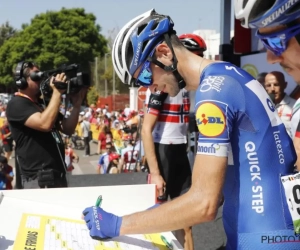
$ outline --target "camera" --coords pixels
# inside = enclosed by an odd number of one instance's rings
[[[75,93],[79,92],[81,88],[86,87],[90,87],[90,79],[89,74],[81,72],[79,64],[72,64],[70,65],[64,65],[59,68],[51,70],[40,72],[42,71],[36,72],[30,72],[30,78],[34,81],[42,81],[40,85],[40,89],[43,96],[47,97],[51,97],[52,93],[52,89],[50,85],[51,77],[61,73],[65,73],[67,80],[67,84],[58,82],[53,83],[57,89],[62,89],[66,90],[66,94]]]

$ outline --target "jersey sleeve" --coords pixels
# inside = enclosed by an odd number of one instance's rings
[[[146,94],[150,96],[149,97],[147,101],[147,113],[158,116],[163,107],[165,99],[167,98],[168,94],[160,91],[154,92],[156,93],[151,93],[149,89],[148,89]]]
[[[8,104],[6,113],[8,121],[11,122],[16,122],[20,123],[24,125],[28,118],[33,114],[41,111],[37,104],[34,103],[30,100],[26,98],[18,96],[15,96]]]
[[[98,165],[103,165],[104,163],[104,156],[102,155],[99,160]]]
[[[242,108],[243,105],[241,101],[243,99],[237,96],[243,96],[243,92],[239,83],[231,76],[219,74],[221,75],[206,75],[197,89],[195,100],[195,114],[196,122],[199,132],[197,150],[197,154],[213,155],[226,158],[231,150],[230,140],[232,132],[234,121],[237,111]]]

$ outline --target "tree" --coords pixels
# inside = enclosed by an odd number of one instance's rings
[[[10,25],[8,21],[7,22],[1,25],[0,28],[0,48],[4,43],[4,42],[12,37],[16,34],[16,29],[11,26]]]
[[[92,86],[88,91],[87,96],[87,102],[89,106],[92,104],[96,104],[98,100],[99,94],[98,96],[98,92],[95,87],[96,86]]]
[[[14,37],[5,42],[0,49],[0,83],[4,84],[8,84],[13,81],[13,73],[18,62],[24,60],[28,61],[32,60],[38,64],[42,70],[48,70],[59,67],[63,64],[77,63],[81,65],[83,71],[89,71],[89,62],[94,60],[95,56],[102,56],[107,50],[107,40],[100,34],[101,28],[95,23],[96,18],[93,14],[85,13],[85,10],[81,8],[67,9],[63,8],[59,11],[50,11],[35,16],[29,25],[26,24],[22,25],[22,30]]]

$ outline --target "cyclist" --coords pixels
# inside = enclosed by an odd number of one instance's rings
[[[150,173],[149,183],[156,184],[159,202],[166,201],[169,195],[171,199],[178,197],[189,189],[191,183],[191,170],[186,150],[187,146],[187,133],[189,118],[190,103],[189,94],[185,89],[181,89],[176,97],[171,97],[166,93],[159,91],[152,93],[149,88],[146,93],[147,112],[145,114],[142,130],[142,137],[147,159],[147,163]],[[178,37],[184,46],[191,51],[199,56],[203,56],[203,53],[206,49],[205,41],[199,36],[194,34],[185,34]],[[193,249],[192,228],[186,228],[183,234],[183,230],[176,231],[176,237],[184,246],[186,250]]]
[[[88,207],[83,212],[91,237],[101,239],[125,234],[150,233],[174,230],[213,220],[218,209],[223,191],[225,201],[223,209],[224,226],[227,237],[227,249],[295,249],[298,245],[298,241],[290,242],[295,237],[292,219],[282,187],[280,176],[293,173],[293,165],[296,159],[292,142],[269,97],[259,82],[246,72],[230,63],[210,60],[197,56],[186,49],[175,34],[171,18],[151,10],[133,19],[121,29],[114,43],[112,54],[114,67],[118,75],[124,83],[129,84],[134,80],[140,85],[147,86],[153,91],[161,90],[175,97],[184,86],[187,90],[197,90],[195,103],[196,117],[199,134],[197,153],[193,169],[192,184],[188,192],[173,200],[146,211],[120,217],[107,212],[98,207]],[[278,236],[288,237],[279,244],[270,244],[269,239]]]
[[[291,75],[298,84],[300,84],[300,65],[299,61],[300,51],[300,1],[278,0],[251,0],[245,3],[245,0],[237,0],[235,3],[235,15],[237,19],[241,20],[241,25],[246,28],[253,28],[258,29],[256,36],[260,39],[267,50],[267,61],[272,64],[279,63],[287,73]],[[296,103],[291,120],[292,136],[294,139],[294,144],[298,157],[296,165],[298,170],[300,170],[300,130],[299,99]]]

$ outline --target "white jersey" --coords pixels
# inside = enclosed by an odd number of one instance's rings
[[[121,157],[124,161],[124,164],[125,166],[123,170],[124,172],[133,171],[136,169],[137,164],[139,156],[139,152],[136,147],[134,147],[130,145],[129,144],[126,148],[122,149],[121,153]]]
[[[187,142],[187,133],[189,118],[190,102],[189,97],[189,93],[185,89],[181,89],[176,97],[171,97],[168,95],[163,104],[162,110],[157,110],[152,108],[148,108],[148,113],[158,116],[158,119],[153,130],[153,138],[155,143],[168,144],[182,144]],[[151,93],[152,92],[148,89],[146,93],[146,103],[148,104]]]
[[[293,107],[291,122],[291,137],[294,138],[295,136],[296,131],[299,123],[300,121],[300,97],[296,102]]]
[[[294,136],[291,131],[291,119],[293,111],[293,107],[296,101],[296,100],[285,94],[284,98],[283,99],[279,104],[275,105],[275,107],[277,110],[279,116],[284,124],[287,131],[291,138],[295,137]]]

